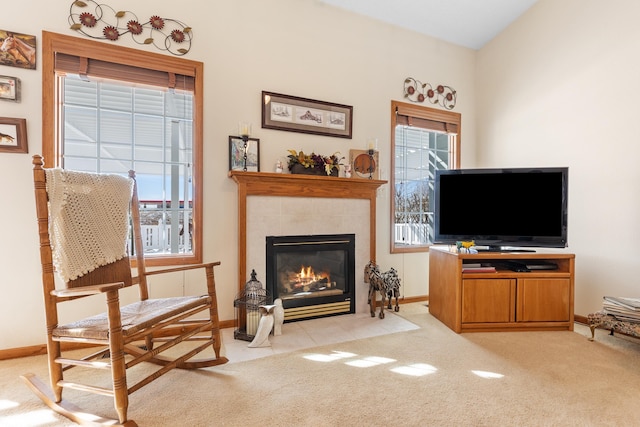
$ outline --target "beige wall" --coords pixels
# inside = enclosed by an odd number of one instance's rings
[[[637,101],[640,96],[640,27],[636,22],[640,12],[640,3],[634,0],[613,0],[605,3],[598,0],[540,0],[517,22],[477,54],[477,136],[479,166],[569,166],[569,250],[576,254],[576,290],[575,313],[584,315],[601,307],[603,295],[640,297],[640,286],[635,276],[638,264],[638,241],[640,237],[640,199],[637,188],[640,181]]]
[[[455,110],[463,116],[463,166],[472,166],[475,158],[475,52],[348,13],[312,0],[278,0],[190,1],[186,6],[166,1],[139,0],[135,2],[108,0],[113,9],[131,9],[142,21],[154,14],[183,21],[194,29],[193,47],[186,57],[205,63],[205,140],[204,207],[204,258],[223,262],[216,272],[221,320],[233,319],[233,300],[237,292],[237,209],[236,186],[228,177],[228,135],[235,134],[239,120],[252,122],[255,136],[261,139],[261,166],[266,172],[291,149],[330,154],[338,150],[347,156],[350,148],[365,148],[367,137],[378,137],[384,179],[389,179],[390,100],[403,100],[403,81],[408,76],[427,82],[447,84],[458,90],[458,103]],[[4,295],[0,300],[0,350],[44,343],[44,334],[37,237],[31,177],[31,156],[41,151],[41,68],[34,71],[2,66],[0,74],[19,77],[22,82],[22,103],[0,102],[0,116],[28,118],[29,154],[0,154],[0,201],[0,223],[4,225],[0,238],[0,283]],[[354,106],[353,140],[260,129],[260,94],[264,90]],[[386,185],[378,192],[378,261],[384,269],[393,266],[401,273],[404,296],[427,295],[427,254],[389,255],[389,189]],[[42,30],[72,34],[67,21],[70,1],[33,0],[13,3],[10,19],[4,19],[3,29],[40,36]],[[190,274],[178,278],[188,290],[194,287],[194,277]],[[125,37],[119,44],[156,51],[153,47],[136,45]],[[91,307],[77,307],[82,311],[89,311]],[[367,289],[363,283],[358,291]]]
[[[261,139],[262,170],[267,170],[290,149],[329,153],[364,147],[367,137],[379,137],[384,180],[389,178],[389,100],[402,100],[402,82],[408,75],[427,82],[449,84],[459,92],[455,110],[463,115],[463,166],[570,166],[569,227],[569,251],[576,253],[576,313],[584,315],[601,307],[602,295],[639,296],[635,276],[640,228],[640,204],[635,186],[639,181],[636,101],[639,97],[640,28],[634,20],[640,15],[640,4],[634,0],[613,0],[605,5],[600,0],[540,0],[523,17],[477,53],[335,9],[312,0],[248,0],[223,2],[192,1],[186,9],[171,2],[110,0],[115,9],[131,9],[140,17],[156,14],[181,20],[194,28],[194,45],[187,58],[205,62],[205,259],[223,261],[218,273],[221,319],[232,319],[237,280],[236,203],[235,185],[227,176],[227,136],[235,133],[238,120],[252,121],[255,135]],[[0,299],[0,350],[44,342],[37,241],[30,170],[31,155],[41,151],[40,65],[36,71],[2,66],[0,73],[22,79],[22,103],[0,102],[0,117],[27,117],[30,155],[0,154],[1,201],[0,222],[5,225],[0,236],[0,285],[5,296]],[[348,140],[260,129],[260,92],[264,90],[354,105],[354,139]],[[426,295],[428,262],[426,254],[389,255],[389,191],[387,185],[378,193],[378,262],[385,268],[393,266],[401,272],[404,296]],[[15,2],[5,29],[40,36],[41,29],[68,34],[68,0]],[[188,289],[195,285],[192,275],[180,279]],[[118,43],[137,47],[126,39]]]

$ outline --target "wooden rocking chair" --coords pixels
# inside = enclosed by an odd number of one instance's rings
[[[81,425],[138,426],[127,418],[128,396],[174,368],[191,369],[219,365],[229,361],[220,355],[221,344],[214,275],[214,268],[219,262],[150,271],[146,271],[140,230],[139,205],[133,171],[128,178],[116,175],[103,175],[43,168],[43,158],[37,155],[33,157],[35,194],[39,232],[47,338],[48,363],[51,388],[31,373],[22,376],[33,391],[52,409]],[[147,276],[197,269],[203,269],[203,295],[149,299]],[[63,280],[64,286],[54,284],[54,258],[57,272],[69,270],[68,264],[78,264],[74,257],[84,258],[85,253],[97,248],[103,258],[102,247],[112,247],[116,228],[122,228],[124,220],[124,240],[116,245],[124,253],[116,260],[112,260],[72,279]],[[93,416],[61,398],[64,387],[113,397],[117,420]],[[104,295],[105,313],[62,325],[58,323],[65,302],[99,294]],[[85,384],[63,378],[70,368],[110,369],[110,387]],[[107,223],[100,223],[95,234],[87,231],[87,212],[96,213],[95,204],[87,211],[78,203],[104,201],[109,211]],[[150,374],[132,384],[127,371],[142,362],[160,365]],[[121,307],[119,300],[119,290],[133,286],[138,286],[140,300]],[[126,249],[130,221],[132,227],[137,274],[133,277]],[[69,239],[75,232],[69,228],[77,224],[84,228],[78,235],[84,246],[80,250]],[[61,342],[82,344],[83,351],[74,346],[74,357],[62,354]],[[56,205],[60,212],[54,211],[51,198],[54,185],[64,200]],[[216,357],[193,359],[196,355],[211,346]],[[113,209],[115,196],[124,193],[124,209]],[[80,183],[74,182],[66,175],[60,180],[54,173],[73,173],[74,179],[89,179]],[[61,257],[71,258],[64,269],[59,266]],[[168,358],[160,354],[171,348],[173,357]],[[114,182],[107,179],[115,180],[120,189],[108,191]],[[67,214],[66,224],[55,222]],[[110,211],[122,212],[122,219]],[[61,236],[54,233],[69,230]],[[104,236],[108,242],[97,241]],[[77,357],[78,352],[90,353]],[[131,192],[122,191],[123,185]],[[74,210],[82,216],[73,215]]]

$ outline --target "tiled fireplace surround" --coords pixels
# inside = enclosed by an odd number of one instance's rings
[[[376,195],[378,187],[387,181],[376,180],[268,173],[232,171],[230,175],[238,185],[238,217],[239,277],[238,290],[242,289],[253,268],[258,274],[258,278],[264,283],[266,272],[266,236],[355,233],[355,267],[356,313],[368,312],[367,295],[368,286],[363,282],[363,271],[366,263],[375,258],[376,249],[375,242]]]

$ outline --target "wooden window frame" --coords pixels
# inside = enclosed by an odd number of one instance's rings
[[[203,69],[203,63],[111,44],[43,31],[42,38],[42,151],[46,167],[58,167],[61,162],[61,134],[56,115],[58,94],[55,60],[58,53],[71,55],[98,61],[104,61],[161,72],[170,75],[181,75],[193,77],[193,96],[194,100],[193,121],[193,153],[194,159],[193,176],[194,182],[193,205],[193,244],[191,254],[168,254],[145,258],[149,266],[194,264],[202,262],[203,234],[202,220],[203,216]]]
[[[395,141],[396,125],[401,124],[414,125],[421,128],[457,134],[455,142],[450,149],[450,164],[454,170],[460,167],[461,127],[461,114],[428,107],[395,101],[391,101],[391,141],[390,206],[390,253],[405,253],[428,252],[430,245],[396,246],[395,241],[395,172],[396,166],[395,157],[396,145]],[[410,118],[404,124],[404,119],[398,119],[399,115]]]

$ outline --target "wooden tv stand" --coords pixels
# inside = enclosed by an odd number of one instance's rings
[[[574,254],[546,252],[540,249],[535,252],[481,252],[477,254],[459,254],[454,246],[431,246],[429,257],[429,312],[456,333],[480,331],[574,330]],[[509,261],[519,261],[531,264],[547,262],[557,264],[557,270],[531,270],[527,272],[513,271],[500,265]],[[478,263],[496,265],[496,272],[462,272],[463,263]]]

